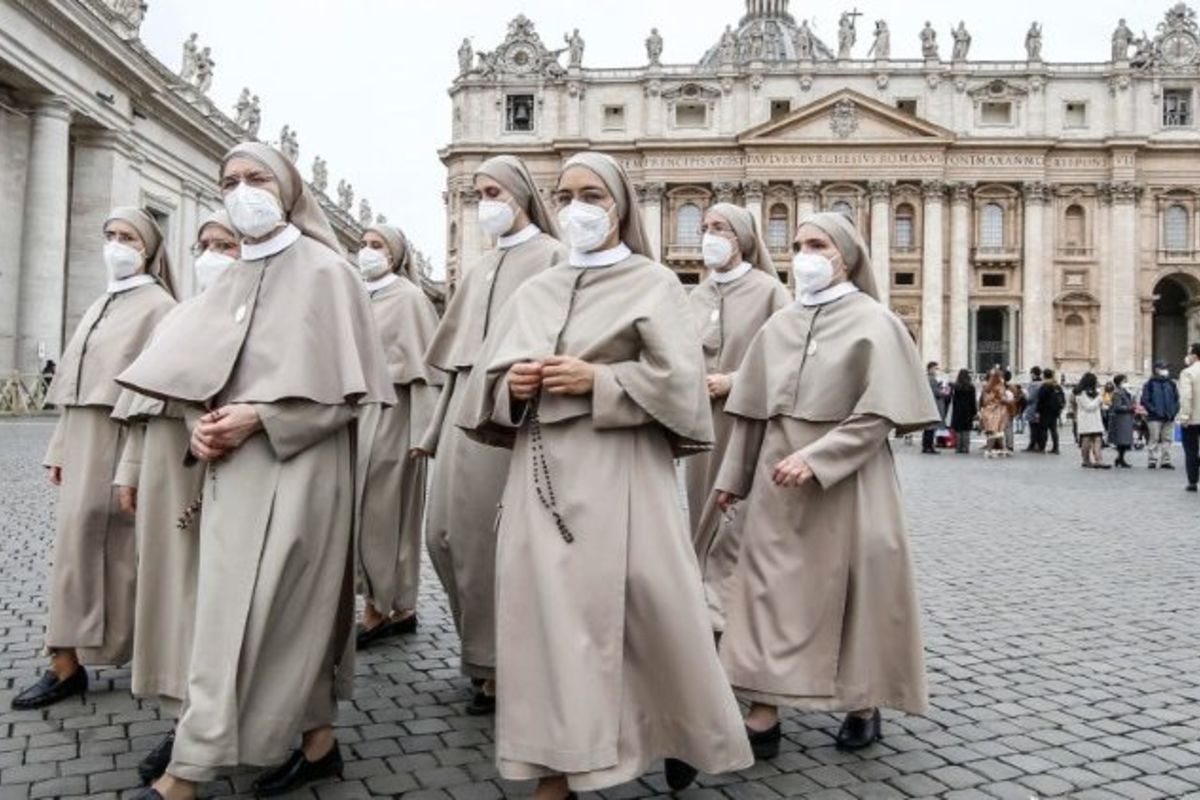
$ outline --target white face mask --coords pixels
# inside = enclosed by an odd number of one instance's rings
[[[248,186],[244,183],[239,183],[237,187],[224,196],[224,204],[233,224],[241,234],[251,237],[261,237],[271,232],[283,222],[284,218],[283,210],[274,195],[263,189]]]
[[[199,291],[203,292],[214,282],[220,273],[236,262],[236,259],[210,249],[205,251],[194,261],[194,273]]]
[[[829,286],[833,278],[834,266],[831,260],[821,254],[799,252],[794,255],[792,265],[796,291],[798,296],[813,294]]]
[[[598,206],[573,200],[569,205],[560,210],[558,216],[559,225],[564,232],[571,248],[579,252],[592,252],[607,240],[613,228],[613,223],[610,218],[610,211]]]
[[[725,237],[717,234],[705,233],[702,238],[701,251],[705,266],[711,269],[719,269],[728,266],[733,253],[733,243]]]
[[[110,282],[127,278],[139,272],[144,264],[145,254],[134,248],[116,241],[110,241],[105,244],[103,254]]]
[[[517,214],[507,201],[487,200],[481,200],[478,205],[478,220],[481,228],[491,236],[502,236],[512,229]]]
[[[379,250],[368,247],[362,247],[357,253],[357,261],[360,272],[364,280],[373,280],[383,276],[389,270],[389,263],[387,257]]]
[[[1156,370],[1156,374],[1160,377],[1169,377],[1169,369],[1160,369]]]

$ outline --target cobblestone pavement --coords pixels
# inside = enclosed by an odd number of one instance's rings
[[[784,750],[778,758],[737,774],[703,778],[681,797],[754,799],[784,796],[849,800],[853,798],[1200,798],[1200,499],[1184,493],[1182,472],[1147,472],[1144,454],[1134,455],[1135,471],[1081,471],[1073,445],[1060,456],[1019,456],[1007,461],[984,461],[979,455],[924,457],[902,444],[897,447],[918,563],[933,708],[927,718],[886,717],[884,742],[858,756],[838,753],[831,745],[837,719],[823,714],[786,716]],[[46,422],[0,422],[0,800],[62,796],[115,797],[136,785],[135,764],[169,726],[153,705],[131,699],[127,669],[103,669],[86,703],[66,702],[47,711],[9,712],[13,689],[38,675],[52,534],[52,493],[37,465],[51,429]],[[359,659],[356,702],[342,706],[338,735],[349,760],[344,781],[319,785],[299,796],[326,799],[376,796],[472,800],[525,795],[531,787],[499,780],[493,767],[492,720],[467,717],[462,710],[470,689],[456,670],[456,642],[436,580],[428,570],[421,601],[421,630],[400,643],[370,651]],[[651,796],[666,791],[659,772],[603,794],[614,799]],[[253,773],[241,772],[204,788],[207,795],[227,795],[246,790]]]

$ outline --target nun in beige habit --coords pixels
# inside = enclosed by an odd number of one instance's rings
[[[107,291],[88,308],[66,347],[46,400],[63,409],[44,460],[51,482],[59,487],[56,514],[56,532],[46,641],[52,663],[40,680],[13,698],[14,709],[39,708],[88,690],[88,674],[82,664],[125,664],[132,654],[136,573],[136,555],[133,520],[121,512],[113,481],[127,431],[110,417],[121,389],[113,380],[143,349],[156,324],[175,305],[162,232],[149,214],[135,207],[114,208],[103,228],[108,284]]]
[[[753,703],[746,725],[757,757],[771,757],[778,752],[780,737],[777,707],[849,712],[836,739],[842,749],[862,749],[880,738],[880,706],[922,714],[927,703],[919,614],[901,497],[888,436],[922,429],[938,418],[913,341],[897,317],[878,301],[866,248],[853,223],[838,213],[820,213],[802,219],[794,243],[797,302],[772,317],[750,344],[724,411],[736,420],[716,482],[722,508],[742,497],[743,541],[727,600],[720,658],[738,695]]]
[[[736,514],[725,515],[716,507],[713,485],[732,427],[732,418],[724,413],[725,401],[735,381],[737,369],[752,338],[771,315],[791,302],[792,297],[778,276],[753,216],[746,209],[729,203],[719,203],[706,210],[702,231],[702,255],[712,274],[689,294],[689,309],[705,354],[706,381],[716,437],[712,451],[701,453],[686,461],[686,482],[693,543],[700,568],[713,629],[718,632],[723,628],[722,599],[734,567],[741,536],[741,524]]]
[[[123,389],[111,417],[127,426],[128,434],[113,484],[118,487],[122,510],[134,515],[137,547],[137,577],[132,666],[132,693],[139,698],[155,697],[164,715],[177,719],[184,701],[193,639],[197,573],[199,556],[198,517],[194,513],[181,521],[181,512],[201,494],[205,469],[194,461],[184,462],[190,436],[179,404],[148,397]],[[197,255],[194,266],[197,289],[202,292],[225,269],[234,263],[239,252],[238,238],[224,209],[210,213],[201,223],[193,250]],[[171,730],[137,767],[144,784],[160,776],[169,762],[174,738]],[[159,324],[167,325],[177,306]]]
[[[202,497],[194,643],[183,712],[178,724],[170,765],[143,797],[192,798],[197,783],[211,779],[222,766],[283,764],[259,777],[253,788],[261,797],[280,794],[315,779],[341,773],[342,761],[333,730],[337,698],[348,697],[353,673],[353,601],[354,419],[358,406],[395,401],[368,298],[317,201],[290,160],[265,144],[243,143],[230,150],[222,163],[221,188],[232,223],[243,238],[240,261],[226,270],[204,293],[180,307],[118,381],[139,393],[184,404],[191,429],[190,453],[207,464]],[[303,746],[287,754],[301,732]]]
[[[486,714],[494,710],[495,630],[494,583],[495,559],[495,521],[510,454],[472,441],[454,425],[462,405],[462,391],[473,370],[485,337],[495,329],[502,308],[517,288],[534,275],[566,261],[566,249],[557,241],[558,231],[526,167],[517,157],[502,155],[486,160],[474,174],[475,187],[481,194],[478,217],[485,232],[496,236],[496,248],[466,270],[461,286],[451,300],[426,355],[427,364],[446,375],[445,384],[435,415],[422,442],[421,451],[435,456],[426,535],[430,559],[445,590],[461,643],[461,670],[480,687],[466,709],[470,714]]]
[[[388,636],[415,631],[426,473],[424,459],[411,457],[427,427],[437,400],[436,388],[442,384],[441,373],[426,366],[424,355],[438,324],[436,310],[422,290],[405,237],[398,228],[380,224],[366,228],[356,259],[382,341],[388,369],[397,398],[394,407],[366,406],[358,418],[359,502],[357,549],[359,589],[366,599],[364,618],[356,637],[360,649]]]
[[[596,790],[637,778],[658,758],[667,758],[667,781],[676,790],[689,784],[699,769],[714,773],[743,768],[751,761],[738,710],[713,648],[700,579],[678,495],[673,459],[711,448],[712,434],[703,357],[688,319],[687,298],[675,274],[651,259],[632,186],[615,159],[586,152],[568,159],[558,181],[559,222],[571,246],[569,263],[546,271],[523,284],[503,311],[471,377],[458,422],[475,437],[513,450],[498,521],[497,582],[497,761],[500,774],[509,779],[541,778],[536,797],[557,799],[577,790]]]

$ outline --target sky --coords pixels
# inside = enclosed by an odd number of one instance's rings
[[[744,0],[435,0],[150,0],[142,31],[143,42],[168,66],[179,70],[182,43],[190,32],[198,32],[201,46],[210,46],[216,65],[210,97],[229,114],[243,86],[260,96],[264,116],[259,138],[276,143],[284,123],[298,130],[301,171],[308,177],[314,155],[322,155],[329,164],[329,195],[342,177],[355,187],[355,212],[360,197],[368,198],[374,210],[400,226],[440,271],[444,264],[445,217],[441,198],[446,174],[436,152],[450,141],[451,109],[447,92],[457,71],[457,49],[463,37],[470,37],[477,50],[491,50],[504,39],[508,21],[520,12],[531,18],[547,47],[560,48],[563,35],[577,26],[586,42],[584,68],[633,66],[645,63],[644,38],[656,26],[664,39],[663,63],[694,63],[744,11]],[[926,19],[934,22],[944,55],[950,50],[950,28],[963,18],[973,38],[971,59],[1022,60],[1024,33],[1035,18],[1043,24],[1043,57],[1050,62],[1104,61],[1109,57],[1111,32],[1122,16],[1136,33],[1153,31],[1174,0],[1137,4],[1124,0],[1010,0],[984,3],[942,0],[867,0],[861,3],[791,2],[792,15],[805,19],[827,43],[835,45],[838,15],[851,6],[861,12],[855,56],[864,57],[876,18],[889,21],[893,58],[919,58],[919,32]]]

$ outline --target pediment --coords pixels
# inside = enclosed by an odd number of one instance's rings
[[[740,142],[746,144],[804,141],[819,141],[834,144],[841,142],[864,142],[908,140],[924,143],[951,142],[955,137],[952,131],[922,119],[912,116],[852,90],[844,89],[797,109],[782,117],[746,130],[738,137]]]

